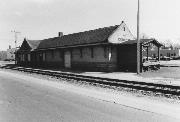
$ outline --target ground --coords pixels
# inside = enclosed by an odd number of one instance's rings
[[[158,70],[156,71],[145,72],[140,75],[143,77],[149,77],[147,78],[158,77],[169,78],[180,79],[180,60],[172,60],[170,61],[161,61],[161,63],[162,67]]]
[[[88,87],[80,86],[60,80],[57,80],[57,82],[52,82],[51,78],[47,80],[42,77],[38,75],[38,79],[32,75],[24,73],[12,71],[2,70],[0,72],[0,121],[5,122],[33,122],[40,121],[47,122],[51,121],[56,122],[101,122],[99,121],[108,122],[144,122],[144,121],[149,122],[155,121],[160,122],[179,122],[180,120],[179,114],[180,110],[179,104],[175,104],[151,100],[130,96],[120,93],[116,94],[113,92],[108,91],[104,89],[98,89],[90,86]]]

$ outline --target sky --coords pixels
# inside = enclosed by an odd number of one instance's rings
[[[65,36],[67,34],[80,32],[99,28],[121,24],[122,21],[126,21],[125,22],[135,37],[136,37],[137,21],[137,0],[0,0],[0,50],[6,50],[10,44],[13,47],[15,47],[14,38],[13,30],[20,32],[18,35],[18,46],[20,46],[22,42],[24,37],[31,40],[36,40],[54,37],[58,36],[58,32],[63,32]],[[152,38],[155,38],[159,41],[163,41],[170,40],[174,43],[180,43],[180,0],[140,0],[140,33],[145,34]]]

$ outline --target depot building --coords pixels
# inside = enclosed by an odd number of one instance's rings
[[[16,53],[16,59],[17,65],[23,66],[34,67],[52,68],[61,69],[63,68],[90,71],[124,71],[135,72],[137,67],[137,42],[125,23],[123,22],[119,25],[111,26],[83,32],[76,33],[65,35],[61,32],[59,33],[58,37],[50,38],[42,40],[32,40],[24,39],[24,40],[20,48]],[[158,47],[162,46],[154,39],[144,39],[140,41],[141,48],[152,44]],[[141,59],[142,59],[142,50],[141,52]],[[142,65],[142,60],[139,61]]]

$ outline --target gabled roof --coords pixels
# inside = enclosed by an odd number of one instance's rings
[[[58,37],[47,39],[46,39],[42,41],[41,42],[38,47],[38,49],[43,49],[55,47],[73,46],[79,45],[92,44],[107,42],[107,39],[110,35],[119,25],[115,25],[115,26],[106,27],[93,30],[82,32],[66,35],[62,36],[63,37]]]
[[[118,32],[118,35],[120,31],[123,28],[120,28],[126,26],[124,22],[123,22],[119,25],[117,25],[106,27],[93,30],[91,30],[83,32],[75,33],[67,35],[66,35],[59,37],[50,38],[42,40],[28,40],[26,39],[24,40],[22,45],[21,46],[20,51],[29,51],[49,49],[56,48],[60,48],[65,47],[65,48],[73,46],[78,46],[94,44],[98,44],[111,43],[107,40],[109,40],[110,35],[115,34],[113,33]],[[128,41],[121,44],[128,43],[134,43],[133,40],[130,42]],[[129,35],[133,35],[130,32],[130,31],[127,32],[131,34]],[[120,33],[121,34],[123,34],[124,33]],[[120,30],[118,30],[119,28]],[[116,36],[113,37],[116,37],[117,35]]]
[[[145,44],[153,43],[158,46],[159,46],[159,47],[163,45],[156,40],[154,39],[141,39],[140,42],[142,45],[147,45]],[[120,44],[124,45],[135,44],[137,43],[137,40],[130,40],[126,41]]]
[[[27,51],[32,51],[36,49],[37,49],[37,48],[42,40],[32,40],[24,39],[24,40],[19,50],[18,51],[18,52]]]
[[[26,40],[30,47],[31,47],[31,51],[33,51],[35,48],[36,50],[42,40]]]

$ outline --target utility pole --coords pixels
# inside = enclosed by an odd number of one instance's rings
[[[14,33],[15,39],[15,48],[17,48],[17,39],[18,39],[17,35],[21,33],[20,32],[13,30],[14,31],[10,31]]]
[[[138,0],[138,5],[137,18],[137,74],[140,74],[140,33],[139,35],[140,31],[139,27],[140,19],[140,0]]]
[[[15,39],[15,64],[17,64],[17,59],[16,55],[17,49],[17,39],[18,39],[17,35],[21,33],[20,32],[13,30],[14,31],[10,31],[14,33]]]

